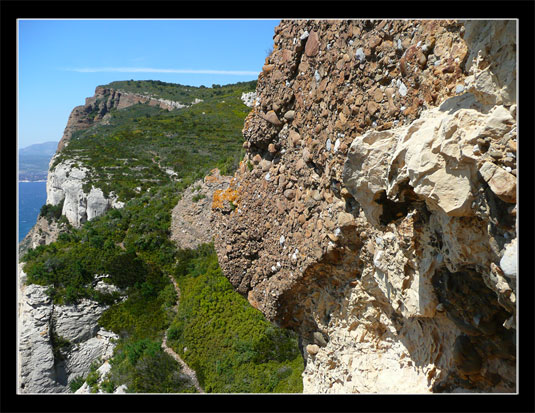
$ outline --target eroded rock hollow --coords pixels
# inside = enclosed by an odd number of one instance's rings
[[[303,20],[282,22],[275,30],[273,50],[259,75],[255,104],[244,125],[246,155],[228,188],[217,195],[212,218],[220,265],[233,286],[272,321],[299,332],[305,359],[304,392],[318,393],[516,392],[516,42],[516,21]]]

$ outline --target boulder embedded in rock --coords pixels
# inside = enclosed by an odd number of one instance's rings
[[[319,51],[319,40],[317,32],[313,31],[309,34],[305,47],[305,53],[308,57],[312,57],[317,55]]]
[[[517,240],[516,238],[510,242],[506,247],[503,255],[500,261],[500,266],[506,276],[510,278],[517,278]]]

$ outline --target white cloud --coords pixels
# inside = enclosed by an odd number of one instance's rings
[[[167,69],[136,67],[102,67],[100,68],[96,67],[94,68],[69,68],[64,70],[82,73],[112,72],[127,73],[168,73],[191,74],[207,74],[230,75],[257,75],[260,73],[256,71],[221,70],[199,69],[200,70],[190,69]]]

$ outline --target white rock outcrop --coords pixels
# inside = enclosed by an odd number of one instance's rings
[[[18,360],[18,382],[17,387],[19,393],[62,393],[69,392],[68,382],[76,377],[87,375],[93,362],[97,360],[106,360],[112,356],[115,342],[119,337],[115,334],[99,327],[98,318],[107,307],[90,300],[82,300],[78,305],[55,305],[46,293],[48,286],[41,286],[33,284],[25,285],[25,275],[20,264],[19,267],[18,325],[19,327],[18,344],[19,355]],[[53,333],[70,342],[70,347],[63,352],[62,360],[55,358],[51,337]]]
[[[421,117],[409,125],[384,131],[372,130],[356,138],[351,146],[344,170],[344,180],[349,190],[366,212],[371,222],[378,223],[382,211],[375,202],[383,192],[390,199],[395,199],[404,185],[408,184],[412,189],[426,204],[428,209],[442,212],[449,216],[473,216],[472,203],[475,197],[474,182],[478,182],[477,175],[483,159],[477,145],[478,139],[490,136],[503,136],[513,128],[514,120],[507,109],[498,105],[485,114],[482,107],[471,93],[446,100],[440,107],[422,113]],[[482,175],[496,194],[502,199],[509,202],[516,202],[516,177],[487,160],[483,165]],[[486,175],[486,170],[493,170]]]
[[[518,257],[517,242],[517,238],[515,238],[505,247],[504,253],[500,261],[500,266],[506,276],[513,279],[517,279],[517,265]]]
[[[68,340],[72,343],[79,343],[94,337],[99,329],[98,320],[106,308],[91,300],[83,299],[78,304],[72,305],[58,305],[54,306],[54,312],[53,317],[55,326],[55,330],[58,335]]]
[[[56,165],[54,169],[49,171],[47,182],[47,198],[46,203],[52,205],[57,205],[63,201],[62,215],[65,215],[69,222],[75,227],[79,227],[85,222],[101,215],[111,208],[121,208],[125,203],[117,201],[117,197],[112,193],[110,197],[106,198],[102,190],[99,188],[92,187],[89,193],[84,192],[83,187],[86,181],[88,169],[77,162],[73,160],[64,160]],[[58,154],[51,159],[50,165],[52,166]]]
[[[18,312],[18,348],[19,352],[18,363],[18,380],[17,387],[19,392],[26,393],[57,392],[62,392],[64,388],[56,382],[56,372],[54,366],[54,357],[50,340],[50,321],[53,307],[50,299],[45,292],[47,287],[35,285],[27,285],[20,289]]]
[[[119,339],[118,335],[103,329],[99,329],[95,335],[84,341],[78,343],[68,353],[66,363],[66,369],[68,372],[69,381],[78,376],[86,376],[90,370],[92,363],[99,360],[109,360],[113,355],[114,342]]]

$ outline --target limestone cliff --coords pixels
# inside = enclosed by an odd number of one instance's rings
[[[87,98],[85,104],[74,108],[70,115],[63,135],[58,145],[57,154],[51,159],[47,181],[47,204],[54,205],[64,202],[62,213],[74,227],[78,227],[86,221],[100,215],[110,208],[123,206],[112,193],[110,197],[105,197],[101,189],[93,187],[87,194],[83,189],[88,170],[80,159],[69,159],[58,162],[57,158],[63,148],[67,146],[74,132],[86,129],[99,124],[107,124],[112,110],[119,110],[140,103],[169,110],[187,107],[188,105],[173,101],[146,95],[131,93],[106,87],[98,86],[95,90],[94,96]],[[200,102],[200,99],[194,99],[193,104]]]
[[[86,129],[101,122],[106,122],[110,117],[109,113],[113,110],[119,110],[140,103],[158,107],[169,110],[177,109],[187,107],[188,105],[165,99],[134,93],[126,92],[102,86],[98,86],[95,90],[94,96],[87,98],[85,104],[75,107],[70,114],[64,133],[58,145],[58,152],[66,146],[75,131]],[[200,101],[196,99],[193,103],[197,103]]]
[[[79,376],[86,376],[93,362],[111,357],[117,335],[99,327],[98,318],[107,307],[90,300],[83,300],[77,305],[54,305],[51,298],[45,293],[48,287],[32,284],[26,285],[24,272],[19,264],[18,293],[18,375],[17,389],[21,393],[62,393],[69,392],[69,382]]]
[[[270,319],[301,334],[306,362],[304,392],[328,393],[516,392],[516,45],[515,21],[386,20],[326,21],[284,21],[276,28],[273,49],[258,79],[255,104],[244,125],[246,155],[228,189],[219,194],[212,219],[220,265],[234,287]]]
[[[59,163],[53,168],[52,167],[58,155],[56,154],[51,161],[46,185],[47,191],[47,198],[46,203],[52,205],[57,205],[63,202],[62,213],[68,220],[71,225],[78,227],[85,222],[101,215],[110,208],[121,208],[125,203],[118,201],[116,196],[112,192],[107,199],[102,190],[93,186],[87,194],[83,188],[86,181],[86,175],[89,170],[82,165],[79,165],[80,161],[71,159],[67,159]]]

